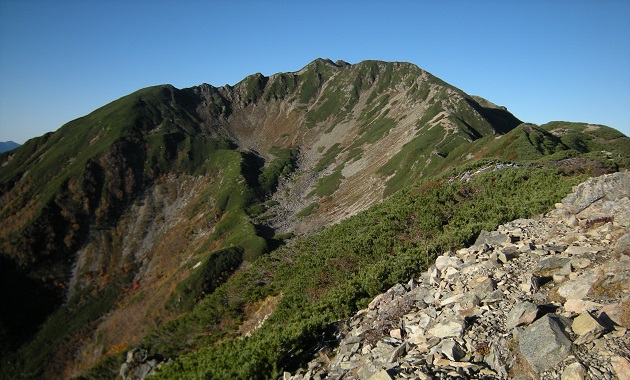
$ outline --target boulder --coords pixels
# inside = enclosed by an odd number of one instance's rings
[[[624,297],[620,302],[612,304],[606,305],[599,311],[598,318],[601,321],[606,325],[610,327],[617,325],[626,328],[630,328],[630,297]]]
[[[158,362],[154,359],[148,359],[147,351],[141,348],[136,348],[127,352],[126,362],[121,365],[119,372],[120,377],[124,380],[128,380],[143,379],[154,374],[154,370],[158,367]]]
[[[565,197],[562,201],[566,209],[573,214],[577,214],[599,200],[615,200],[630,196],[630,172],[619,172],[592,178],[579,185],[574,188],[574,192]]]
[[[542,275],[550,275],[554,272],[562,268],[572,260],[567,257],[562,257],[554,255],[555,256],[550,256],[545,258],[540,261],[536,269],[536,272]]]
[[[564,304],[565,311],[579,314],[583,313],[587,311],[592,311],[602,307],[603,305],[592,301],[577,299],[568,299]]]
[[[562,320],[560,316],[547,314],[529,326],[523,332],[519,344],[520,351],[532,368],[538,372],[545,371],[558,363],[568,356],[572,347],[572,343],[564,329],[566,322]]]
[[[495,281],[491,278],[487,276],[483,276],[476,279],[475,284],[473,289],[475,294],[481,299],[485,298],[488,294],[492,292],[496,289],[496,285]]]

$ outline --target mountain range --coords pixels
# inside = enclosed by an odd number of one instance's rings
[[[12,150],[13,149],[21,145],[12,141],[7,141],[5,142],[0,142],[0,153],[1,153]]]
[[[331,333],[335,321],[356,311],[378,292],[427,267],[438,252],[473,242],[482,229],[490,230],[511,219],[543,212],[586,176],[619,171],[630,165],[630,139],[609,126],[555,121],[542,125],[524,123],[505,109],[477,96],[471,96],[410,63],[366,61],[355,64],[318,58],[299,71],[268,76],[252,74],[233,86],[216,87],[206,84],[184,89],[163,85],[140,89],[0,156],[0,297],[4,303],[0,316],[2,378],[112,378],[131,348],[141,346],[154,358],[171,359],[170,368],[217,378],[271,378],[311,360],[311,344]]]

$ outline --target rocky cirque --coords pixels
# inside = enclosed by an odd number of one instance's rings
[[[334,350],[323,346],[317,358],[295,374],[285,373],[283,379],[355,379],[368,380],[450,378],[589,379],[630,379],[630,267],[630,172],[622,172],[590,179],[576,187],[552,212],[534,219],[519,219],[501,226],[494,232],[483,231],[473,246],[440,255],[428,271],[404,284],[398,284],[374,299],[368,307],[340,325]]]

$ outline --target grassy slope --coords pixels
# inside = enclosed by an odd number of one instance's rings
[[[111,215],[110,207],[119,211],[148,185],[163,173],[180,172],[213,177],[217,179],[207,195],[212,199],[199,207],[215,206],[219,221],[210,239],[226,247],[237,246],[243,249],[245,259],[251,261],[267,250],[267,239],[261,237],[245,211],[250,204],[273,189],[283,171],[295,161],[295,151],[273,151],[280,157],[263,167],[248,167],[246,153],[236,151],[231,143],[202,135],[197,129],[198,121],[189,111],[190,95],[165,85],[142,90],[118,100],[82,118],[69,123],[55,133],[31,140],[21,149],[11,152],[12,158],[0,173],[3,197],[8,198],[1,211],[5,228],[0,240],[4,254],[15,260],[33,275],[33,268],[37,268],[41,276],[57,280],[65,278],[66,267],[56,265],[66,260],[53,258],[32,246],[32,251],[19,249],[30,244],[31,235],[56,235],[38,231],[40,225],[51,222],[41,218],[52,207],[57,213],[58,225],[70,224],[81,225],[99,224],[99,215],[109,215],[98,227],[106,229],[116,225],[116,215]],[[52,315],[31,342],[23,347],[5,368],[22,368],[16,372],[35,374],[41,371],[50,355],[63,341],[78,333],[114,306],[122,294],[121,289],[130,286],[135,271],[128,267],[123,276],[99,289],[84,289],[87,295],[65,305]],[[112,186],[119,178],[107,171],[106,164],[130,169],[124,173],[128,181],[131,172],[135,186],[117,199],[110,199],[117,189]],[[30,334],[33,324],[40,323],[42,319],[3,317],[3,321],[9,321],[8,329],[23,336]],[[102,179],[93,185],[94,194],[67,192],[74,187],[80,187],[93,166],[103,167]],[[82,240],[77,237],[75,243],[70,239],[46,245],[58,258]],[[12,290],[11,298],[22,299],[24,303],[44,294],[50,286],[46,282],[38,284],[28,297]],[[55,304],[39,310],[16,304],[14,312],[36,312],[43,315],[50,313]],[[119,271],[118,266],[103,270],[103,276],[111,276]],[[246,176],[261,176],[253,183],[247,183]],[[94,201],[85,210],[85,199],[94,197]],[[67,233],[60,229],[59,240]],[[124,143],[123,149],[115,148]],[[62,246],[68,240],[70,245]]]
[[[449,183],[442,179],[425,181],[409,188],[365,212],[327,229],[318,235],[301,241],[290,247],[280,249],[262,258],[251,268],[243,272],[198,304],[191,314],[159,331],[145,342],[152,351],[161,353],[190,352],[164,368],[158,378],[198,377],[223,378],[276,378],[284,370],[293,370],[313,353],[309,349],[316,346],[334,321],[346,317],[366,305],[372,297],[395,283],[407,280],[427,267],[438,252],[470,243],[481,229],[493,229],[499,224],[518,217],[527,217],[546,210],[568,192],[582,177],[565,177],[554,169],[528,167],[507,169],[483,175],[466,184],[457,182]],[[274,294],[283,294],[280,304],[261,329],[248,339],[225,340],[232,330],[218,328],[223,324],[237,326],[244,306]],[[211,331],[222,331],[223,343],[217,343],[218,336],[195,337],[195,328]]]
[[[216,326],[226,322],[219,315],[230,315],[228,326],[236,327],[246,306],[274,294],[282,294],[280,305],[261,330],[248,339],[228,341],[216,345],[214,338],[205,338],[194,342],[197,352],[192,345],[170,351],[169,346],[174,341],[186,341],[168,326],[147,341],[147,345],[158,352],[191,351],[163,371],[161,378],[173,378],[182,373],[192,376],[219,378],[274,378],[284,370],[295,370],[301,361],[314,353],[311,349],[321,343],[319,339],[332,327],[331,323],[356,311],[376,294],[399,281],[405,281],[425,268],[437,253],[470,243],[481,229],[491,230],[501,223],[521,217],[529,217],[546,210],[561,198],[587,174],[596,174],[601,170],[614,170],[628,166],[628,138],[607,127],[599,127],[592,136],[583,124],[563,123],[564,139],[545,132],[559,127],[551,123],[540,127],[523,125],[500,139],[486,139],[483,154],[507,160],[515,150],[522,155],[525,167],[504,169],[498,172],[484,174],[466,184],[446,182],[442,179],[427,179],[393,196],[382,204],[328,229],[316,236],[299,242],[290,248],[282,248],[258,260],[256,267],[238,275],[234,280],[200,303],[190,316],[176,324],[180,329],[185,325],[190,339],[190,326]],[[560,165],[567,157],[599,164],[579,169]],[[473,170],[488,163],[483,160],[475,164],[468,164],[455,171],[449,171],[442,178]],[[452,166],[466,159],[465,151],[458,156],[448,161]],[[232,331],[228,328],[218,330],[223,338]],[[163,334],[171,338],[167,343],[159,338]],[[600,155],[602,149],[613,153]],[[225,363],[240,363],[236,367]]]

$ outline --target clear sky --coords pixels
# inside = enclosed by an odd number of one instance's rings
[[[41,135],[120,97],[146,86],[168,83],[180,88],[206,83],[217,86],[236,83],[248,75],[259,72],[265,75],[298,70],[318,57],[355,63],[368,59],[411,62],[472,95],[478,95],[507,108],[522,120],[539,124],[554,120],[579,121],[609,125],[630,136],[630,0],[482,1],[269,1],[71,0],[0,0],[0,141],[12,140],[21,143],[30,138]]]

